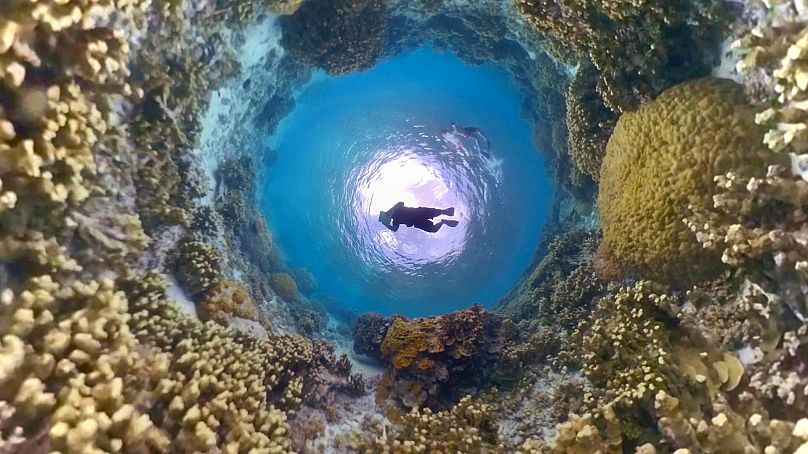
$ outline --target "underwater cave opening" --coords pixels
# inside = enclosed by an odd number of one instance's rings
[[[522,95],[507,71],[489,64],[469,66],[453,55],[424,47],[385,60],[366,72],[334,77],[319,73],[296,93],[295,108],[281,121],[275,134],[266,141],[279,157],[258,185],[258,201],[287,264],[308,269],[317,281],[318,293],[333,297],[348,309],[414,316],[437,315],[468,307],[473,303],[490,305],[512,287],[529,263],[551,206],[553,183],[531,137],[531,126],[519,115]],[[436,234],[404,226],[394,233],[379,222],[378,214],[400,201],[408,206],[455,207],[454,217],[436,217],[460,221],[456,227],[443,226]],[[478,127],[483,134],[470,137],[451,132],[453,122],[462,127]]]

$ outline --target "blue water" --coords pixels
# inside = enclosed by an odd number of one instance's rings
[[[342,304],[353,309],[411,316],[435,315],[467,307],[474,303],[491,304],[514,284],[530,260],[549,209],[552,187],[543,162],[532,143],[530,126],[518,115],[521,97],[507,73],[492,66],[469,67],[453,56],[425,48],[390,59],[363,73],[334,78],[319,74],[298,93],[295,109],[282,121],[274,137],[267,139],[279,156],[262,188],[261,206],[288,265],[308,267],[318,281],[318,292],[336,297]],[[455,216],[436,218],[459,220],[458,227],[443,226],[436,234],[402,226],[397,232],[388,231],[378,220],[379,211],[386,210],[400,200],[408,206],[455,207]],[[453,121],[460,126],[478,126],[491,142],[490,157],[483,156],[487,146],[458,134],[440,134]]]

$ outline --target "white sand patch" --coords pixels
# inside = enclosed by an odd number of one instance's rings
[[[742,84],[744,79],[736,70],[737,64],[741,58],[740,54],[736,50],[732,49],[732,39],[726,39],[721,46],[721,60],[718,66],[714,67],[712,70],[712,74],[714,77],[730,79]]]
[[[194,302],[190,299],[180,287],[176,280],[172,275],[167,276],[168,284],[166,291],[166,295],[171,302],[184,314],[197,318],[197,314]]]
[[[243,332],[257,338],[266,339],[268,338],[268,334],[262,325],[255,321],[237,317],[232,317],[229,327],[237,331]]]

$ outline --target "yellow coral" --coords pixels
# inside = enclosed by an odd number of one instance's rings
[[[617,263],[626,271],[673,283],[686,284],[711,276],[719,267],[719,257],[703,249],[694,235],[683,221],[689,206],[709,207],[714,189],[713,176],[734,169],[759,167],[766,153],[761,145],[762,133],[755,123],[753,110],[745,104],[741,87],[730,81],[706,78],[681,84],[664,92],[653,102],[621,117],[609,142],[601,171],[601,183],[598,197],[604,236],[600,254]]]

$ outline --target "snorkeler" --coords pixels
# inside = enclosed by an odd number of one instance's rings
[[[460,130],[454,122],[453,122],[451,123],[452,129],[451,131],[444,129],[440,130],[442,137],[457,147],[459,144],[458,136],[462,135],[463,137],[474,140],[478,149],[482,153],[485,158],[490,158],[490,151],[491,145],[490,141],[484,133],[479,128],[473,127],[465,127]],[[480,138],[486,143],[486,149],[483,150],[480,144]]]
[[[415,227],[427,232],[434,233],[438,231],[444,224],[450,227],[454,227],[458,225],[458,221],[454,220],[443,220],[437,223],[433,223],[431,219],[440,215],[454,216],[454,207],[443,209],[424,207],[413,208],[404,206],[404,202],[399,202],[390,209],[379,213],[379,221],[389,229],[394,232],[398,230],[400,224],[404,224],[409,227]]]

